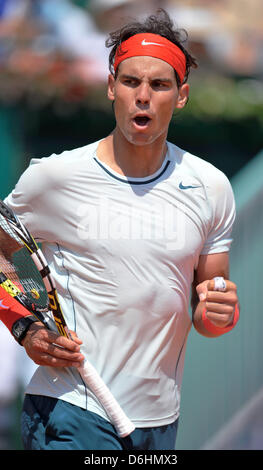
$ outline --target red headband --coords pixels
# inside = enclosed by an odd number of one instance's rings
[[[186,71],[186,57],[182,50],[177,46],[167,39],[159,35],[150,33],[140,33],[132,36],[122,43],[117,49],[115,57],[114,68],[115,72],[120,63],[125,59],[136,56],[151,56],[163,60],[172,66],[177,72],[182,84]]]

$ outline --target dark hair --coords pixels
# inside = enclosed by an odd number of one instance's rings
[[[110,33],[108,38],[106,41],[106,47],[112,47],[109,57],[109,70],[114,76],[114,60],[117,49],[121,43],[133,35],[141,33],[152,33],[160,35],[164,37],[179,47],[185,55],[186,59],[186,71],[183,83],[187,81],[191,67],[196,68],[198,65],[195,58],[187,51],[183,45],[188,39],[188,33],[183,29],[176,29],[173,22],[167,12],[162,9],[158,9],[156,15],[150,15],[142,22],[137,21],[131,22],[123,26],[119,29]],[[178,87],[182,84],[176,71],[175,72]],[[117,77],[118,69],[116,71],[115,78]]]

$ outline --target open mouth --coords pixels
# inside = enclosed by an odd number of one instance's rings
[[[147,125],[151,119],[147,116],[136,116],[134,119],[134,121],[138,126],[143,127]]]

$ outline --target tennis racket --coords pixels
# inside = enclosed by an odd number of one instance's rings
[[[13,211],[0,200],[0,286],[6,290],[11,296],[15,298],[49,329],[57,332],[61,335],[71,338],[60,304],[54,280],[46,260],[40,248],[32,236]],[[124,437],[130,434],[136,428],[125,414],[111,392],[90,362],[86,360],[78,369],[84,382],[100,402],[107,414],[111,422],[115,427],[120,437]]]

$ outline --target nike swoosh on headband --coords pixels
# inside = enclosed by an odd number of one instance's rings
[[[114,60],[114,70],[116,71],[120,63],[126,59],[138,56],[148,56],[161,59],[173,67],[176,71],[179,77],[181,83],[183,83],[186,72],[186,56],[181,48],[166,38],[158,34],[146,33],[138,33],[130,37],[121,43],[117,48]]]
[[[8,309],[10,308],[2,303],[3,301],[3,300],[0,300],[0,307],[4,309]]]
[[[155,45],[163,47],[165,46],[162,44],[157,43],[153,42],[147,42],[144,38],[143,41],[140,43],[144,46],[149,45]]]
[[[182,184],[184,183],[180,182],[179,187],[179,188],[183,190],[192,188],[193,189],[202,187],[202,185],[186,185],[186,186]]]

